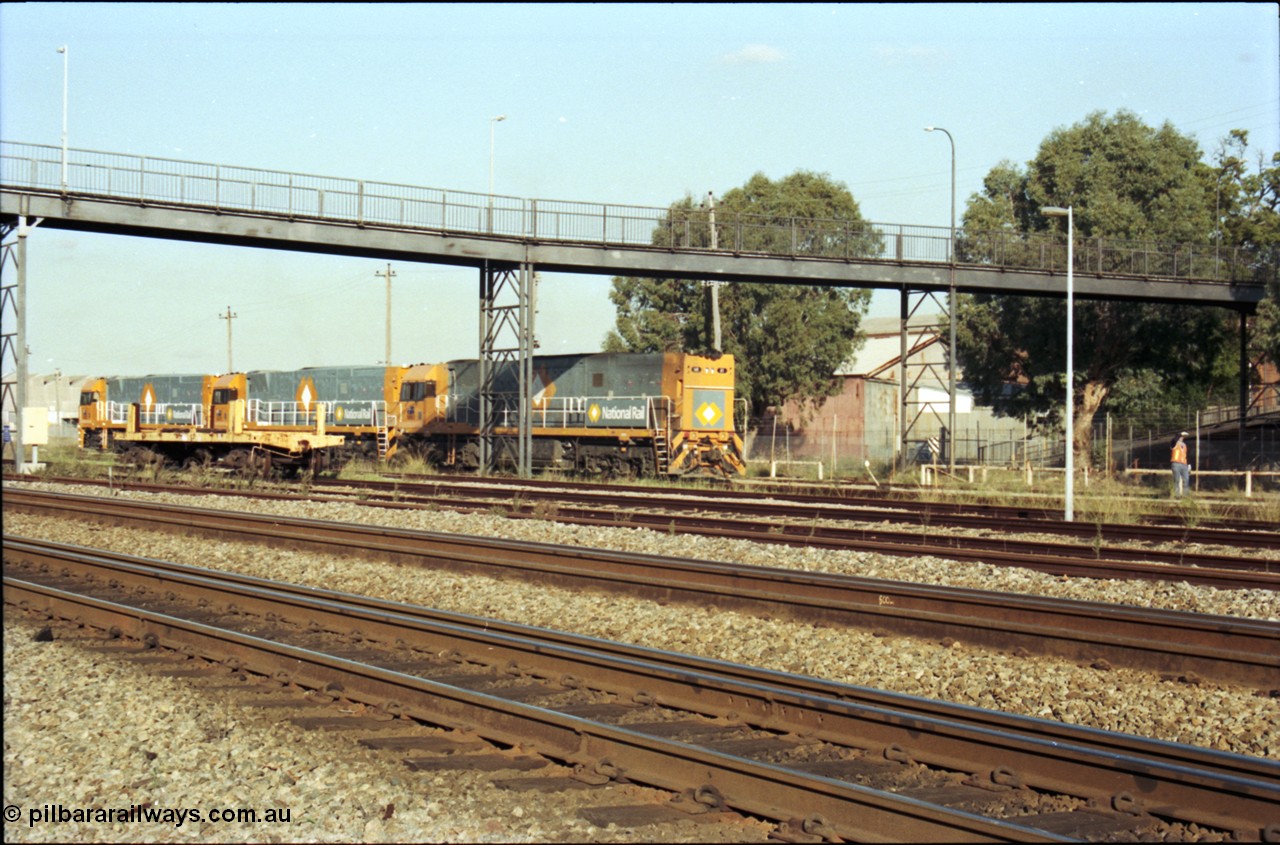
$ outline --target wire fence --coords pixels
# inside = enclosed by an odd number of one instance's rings
[[[949,435],[936,420],[920,419],[901,449],[896,421],[820,419],[801,427],[787,424],[776,417],[751,418],[743,431],[748,458],[756,472],[801,477],[865,476],[868,470],[883,476],[921,464],[952,463],[969,467],[1056,469],[1064,466],[1066,439],[1061,427],[1051,431],[1026,419],[996,417],[989,413],[958,414],[956,431]],[[1225,407],[1160,416],[1113,417],[1103,414],[1093,421],[1089,460],[1077,454],[1078,464],[1115,476],[1127,470],[1168,470],[1171,442],[1181,430],[1189,431],[1191,463],[1199,471],[1233,470],[1280,471],[1280,397],[1274,384],[1256,394],[1241,436],[1237,408]]]
[[[77,149],[34,144],[0,141],[0,182],[5,186],[147,203],[161,203],[300,218],[531,239],[701,251],[712,250],[751,255],[948,263],[953,258],[950,228],[834,219],[738,214],[723,208],[661,207],[524,198],[365,180]],[[1208,244],[1173,244],[1078,237],[1074,253],[1075,270],[1082,273],[1205,281],[1209,283],[1264,283],[1277,277],[1277,251]],[[960,265],[1046,271],[1065,270],[1067,250],[1064,233],[979,232],[956,231],[954,257]]]

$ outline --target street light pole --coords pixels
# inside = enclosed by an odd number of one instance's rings
[[[1073,418],[1074,394],[1073,361],[1073,245],[1074,241],[1073,222],[1073,207],[1046,206],[1039,210],[1046,216],[1065,216],[1067,220],[1068,241],[1067,248],[1067,276],[1066,301],[1067,312],[1066,325],[1067,335],[1066,358],[1066,452],[1065,465],[1066,473],[1064,521],[1073,521],[1073,494],[1074,444]]]
[[[64,60],[62,114],[61,153],[61,189],[64,194],[67,190],[67,149],[68,127],[68,86],[69,52],[68,45],[57,48],[57,52],[63,55]]]
[[[956,294],[955,210],[956,206],[956,160],[954,139],[949,131],[941,127],[928,126],[923,129],[927,132],[942,131],[949,139],[951,151],[951,214],[949,236],[949,291],[948,308],[950,320],[949,357],[949,375],[948,450],[950,471],[953,475],[955,471],[956,394],[956,335],[957,331]]]
[[[491,118],[490,124],[490,141],[488,203],[488,231],[493,232],[492,218],[493,208],[494,178],[494,161],[495,127],[496,123],[506,120],[506,115],[504,114]]]

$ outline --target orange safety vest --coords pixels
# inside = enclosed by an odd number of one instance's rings
[[[1187,448],[1185,442],[1179,440],[1172,448],[1172,452],[1171,463],[1187,464]]]

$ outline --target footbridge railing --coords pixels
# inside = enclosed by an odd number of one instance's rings
[[[734,214],[725,209],[673,208],[524,198],[144,156],[75,149],[66,150],[65,185],[61,147],[0,141],[0,186],[99,197],[142,203],[171,204],[299,219],[314,219],[495,237],[711,252],[711,227],[714,218],[716,251],[739,254],[948,263],[952,259],[949,228],[846,220]],[[1211,281],[1265,283],[1277,275],[1277,254],[1215,244],[1161,244],[1078,237],[1074,252],[1076,272]],[[1065,270],[1067,250],[1063,233],[972,232],[956,231],[955,258],[962,265],[1028,270]]]

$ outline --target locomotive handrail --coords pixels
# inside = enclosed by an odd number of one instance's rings
[[[669,397],[663,396],[649,397],[647,412],[649,428],[665,432],[671,428],[673,402]]]
[[[948,227],[854,221],[847,219],[761,216],[716,209],[712,241],[710,210],[536,199],[77,149],[67,149],[64,184],[61,147],[0,141],[0,182],[2,186],[103,197],[141,203],[163,202],[210,209],[402,227],[495,237],[631,246],[656,246],[705,253],[714,241],[719,251],[760,255],[950,263],[952,237]],[[1215,244],[1167,244],[1078,237],[1073,257],[1077,272],[1224,282],[1263,283],[1277,275],[1277,252]],[[1054,271],[1065,269],[1067,249],[1063,232],[976,232],[956,230],[954,260],[968,266]]]
[[[615,395],[606,397],[592,396],[560,396],[542,400],[546,407],[535,407],[533,410],[535,423],[540,418],[541,422],[536,424],[542,428],[579,426],[587,424],[589,407],[592,402],[631,402],[645,405],[646,409],[650,409],[654,400],[670,402],[667,397],[647,394],[637,395]],[[502,426],[515,425],[511,421],[513,416],[518,414],[518,410],[504,405],[502,412]],[[653,414],[646,410],[646,418],[644,428],[655,429]],[[552,424],[548,425],[548,412],[552,415]],[[622,426],[630,428],[640,428],[640,426]],[[554,419],[559,414],[559,420]]]
[[[553,397],[549,399],[536,400],[533,410],[535,419],[540,416],[542,428],[553,427],[548,425],[548,414],[559,415],[559,427],[568,427],[572,424],[579,424],[585,420],[587,397]]]
[[[166,403],[149,406],[142,406],[140,410],[139,423],[143,425],[203,425],[204,416],[203,411],[203,406],[197,403]]]
[[[317,421],[319,403],[313,401],[309,404],[300,402],[271,401],[252,397],[248,402],[248,419],[251,424],[262,426],[314,427]],[[387,403],[383,400],[334,400],[327,403],[327,424],[332,425],[353,425],[333,417],[339,405],[343,409],[369,407],[369,422],[354,423],[376,427],[385,424],[379,421],[387,417]]]
[[[315,426],[315,412],[309,409],[309,405],[299,402],[274,402],[251,397],[247,405],[247,416],[250,423],[263,426]]]
[[[127,423],[129,407],[129,403],[122,403],[114,401],[108,401],[106,404],[106,418],[110,423],[123,425]]]
[[[121,426],[127,424],[130,407],[134,404],[139,404],[139,415],[138,420],[140,425],[204,425],[204,407],[197,403],[161,403],[148,405],[139,403],[109,401],[97,403],[97,420]]]

